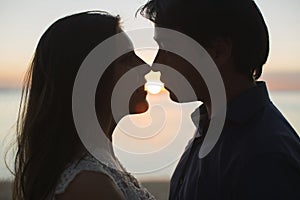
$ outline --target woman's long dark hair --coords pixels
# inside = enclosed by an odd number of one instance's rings
[[[38,44],[30,67],[26,75],[24,82],[17,124],[17,151],[15,159],[15,177],[13,195],[14,200],[26,199],[31,200],[40,200],[48,198],[52,193],[59,178],[66,165],[84,152],[84,148],[77,134],[73,120],[72,113],[72,90],[74,81],[79,68],[82,62],[87,55],[94,47],[107,38],[117,33],[119,26],[119,17],[115,17],[103,12],[96,11],[76,14],[60,19],[50,26],[41,38]]]

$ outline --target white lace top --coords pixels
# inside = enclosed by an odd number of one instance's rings
[[[92,155],[88,155],[84,157],[84,158],[70,164],[67,168],[62,174],[58,183],[55,190],[55,195],[63,193],[66,189],[72,180],[82,171],[91,171],[100,172],[105,174],[109,176],[124,195],[125,199],[130,200],[143,200],[148,199],[152,200],[155,199],[143,186],[139,184],[139,183],[132,175],[128,173],[124,170],[126,172],[123,172],[103,164],[96,159]]]

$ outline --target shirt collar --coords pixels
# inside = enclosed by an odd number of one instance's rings
[[[265,82],[260,81],[256,82],[256,86],[246,91],[242,94],[236,98],[230,103],[228,104],[226,117],[227,121],[229,121],[240,124],[246,123],[247,121],[264,107],[271,102],[268,93],[267,88]],[[191,116],[194,124],[197,127],[198,137],[203,131],[202,125],[209,122],[208,114],[205,106],[203,104],[193,112]]]
[[[200,137],[204,131],[204,127],[209,121],[207,110],[204,104],[201,105],[201,106],[194,111],[191,115],[192,120],[197,129],[196,130],[195,137]]]
[[[246,91],[242,94],[229,103],[227,109],[227,113],[226,120],[240,124],[244,124],[245,123],[268,104],[271,102],[268,93],[267,88],[265,82],[257,82],[255,87],[252,88]]]

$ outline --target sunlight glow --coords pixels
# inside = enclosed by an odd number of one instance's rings
[[[145,91],[149,92],[151,94],[159,94],[164,88],[164,82],[163,84],[160,80],[161,73],[159,72],[155,72],[151,70],[148,74],[145,75],[146,83],[144,87]]]
[[[155,82],[148,82],[147,84],[146,82],[145,89],[146,91],[152,94],[156,94],[160,93],[163,88],[163,84],[162,84]]]

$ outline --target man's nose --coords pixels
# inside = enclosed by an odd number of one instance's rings
[[[165,57],[166,55],[164,51],[160,50],[158,50],[157,54],[154,60],[154,63],[159,63],[163,64],[165,61]]]

